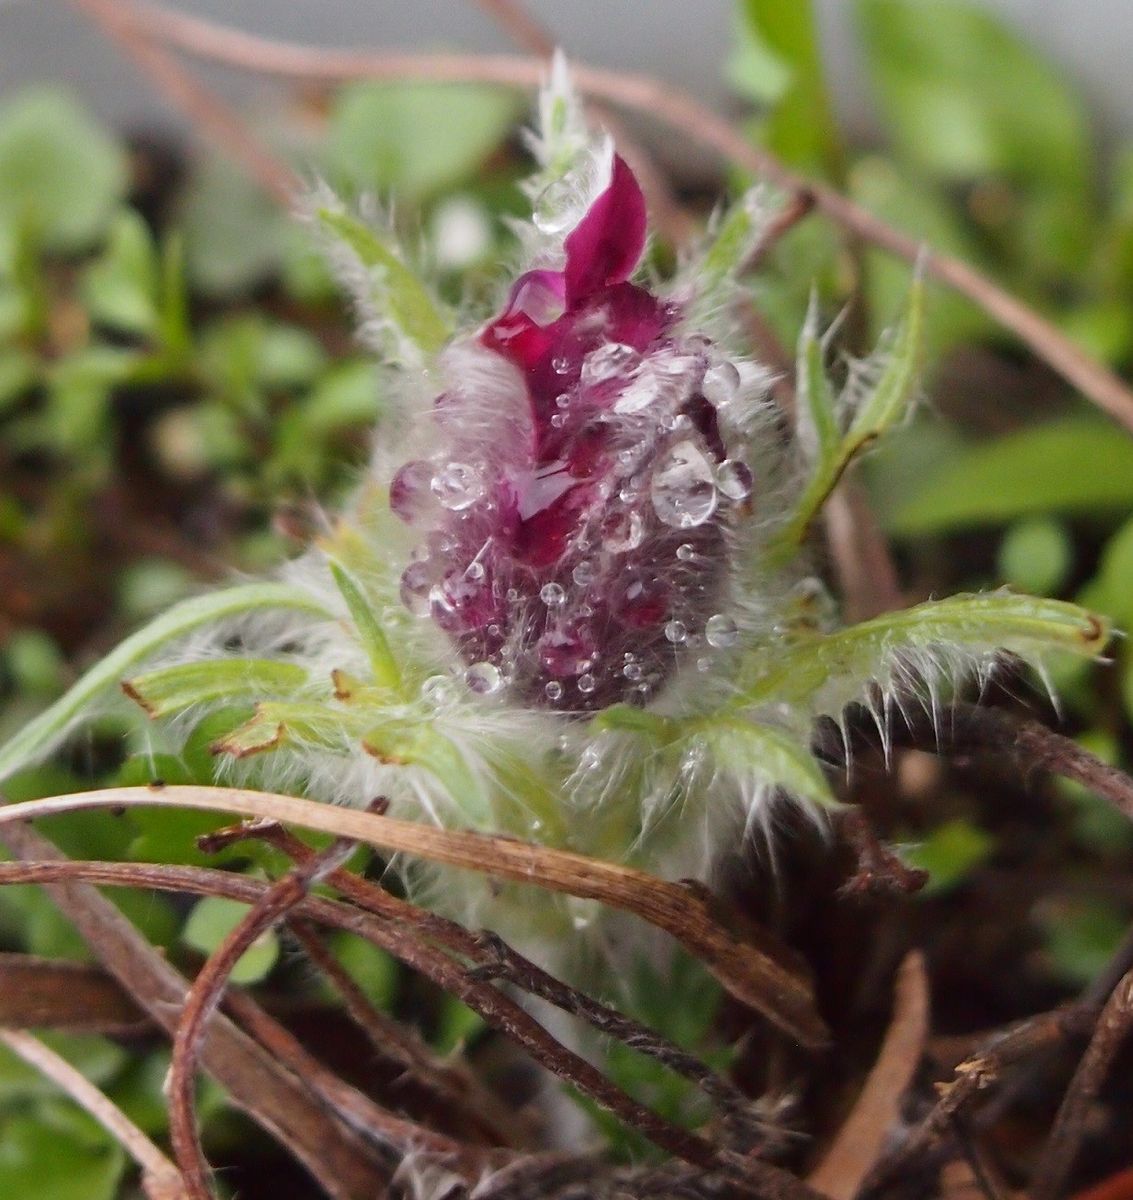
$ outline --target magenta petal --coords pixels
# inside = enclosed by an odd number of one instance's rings
[[[635,268],[644,248],[646,233],[646,212],[644,196],[633,173],[621,157],[614,155],[611,185],[596,199],[580,222],[565,240],[566,262],[566,297],[568,309],[604,287],[625,281]]]

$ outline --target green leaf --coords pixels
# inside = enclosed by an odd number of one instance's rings
[[[810,0],[785,4],[778,0],[740,0],[739,8],[744,52],[732,64],[731,78],[765,101],[772,100],[771,111],[764,124],[763,133],[767,146],[792,165],[819,169],[835,178],[841,173],[843,154],[825,82],[814,14]]]
[[[34,356],[19,347],[9,346],[1,346],[0,351],[0,414],[15,404],[35,386],[39,377],[39,365]]]
[[[156,670],[125,681],[122,686],[129,696],[142,706],[151,718],[174,714],[194,705],[224,699],[261,698],[267,695],[286,695],[302,687],[308,679],[308,672],[298,665],[264,659],[218,658],[213,660],[189,663]]]
[[[774,648],[747,674],[737,706],[771,703],[810,704],[814,714],[838,715],[846,705],[859,697],[873,680],[885,682],[903,658],[929,651],[933,656],[962,651],[983,655],[1004,651],[1031,662],[1056,649],[1091,657],[1101,652],[1110,638],[1110,623],[1070,603],[1002,593],[977,595],[959,595],[878,617],[833,633],[803,635]]]
[[[1118,625],[1127,630],[1133,627],[1133,518],[1122,525],[1106,544],[1102,552],[1098,572],[1080,593],[1079,600],[1109,615]]]
[[[837,803],[819,764],[798,740],[783,732],[770,727],[741,720],[720,717],[705,719],[694,724],[692,736],[709,747],[712,759],[738,780],[752,780],[759,786],[783,790],[798,798],[826,807],[834,807]]]
[[[17,99],[0,108],[0,264],[9,256],[14,231],[29,222],[39,243],[49,251],[69,252],[84,249],[102,235],[126,189],[128,178],[126,156],[118,143],[67,94],[47,87],[23,91]]]
[[[87,269],[82,280],[82,295],[92,317],[96,322],[127,333],[148,337],[156,332],[159,321],[159,266],[157,253],[148,226],[133,209],[123,209],[116,215],[105,250]]]
[[[248,910],[247,906],[223,897],[208,896],[200,900],[193,908],[182,932],[182,941],[205,955],[211,955],[239,923]],[[268,975],[279,957],[279,939],[273,930],[267,930],[259,935],[239,959],[230,976],[233,983],[250,984],[258,982]]]
[[[33,1197],[37,1200],[114,1200],[125,1165],[125,1154],[107,1137],[96,1145],[34,1117],[12,1116],[5,1121],[3,1135],[0,1139],[0,1194],[13,1197]]]
[[[381,624],[358,582],[338,563],[331,561],[329,566],[336,585],[346,604],[360,641],[368,657],[375,682],[379,687],[395,689],[400,685],[400,669]]]
[[[1055,512],[1096,514],[1098,510],[1128,509],[1133,502],[1133,439],[1117,426],[1095,418],[1075,417],[1046,423],[973,448],[956,461],[948,463],[926,481],[922,489],[890,515],[886,523],[891,532],[903,535],[918,535],[1004,521],[1023,516]]]
[[[958,819],[936,827],[924,840],[901,848],[901,857],[909,866],[929,872],[929,881],[919,894],[926,896],[942,893],[959,885],[993,853],[996,841],[991,835],[967,821]]]
[[[92,449],[105,443],[108,432],[108,409],[111,392],[128,380],[140,361],[137,351],[104,345],[92,345],[79,350],[56,363],[49,371],[47,383],[47,402],[43,416],[42,437],[57,451],[83,458],[88,457]]]
[[[331,948],[342,966],[357,985],[363,990],[370,1002],[383,1012],[390,1012],[397,997],[400,978],[400,966],[392,956],[366,939],[343,931],[334,933],[330,940]]]
[[[43,755],[59,740],[95,699],[114,690],[131,669],[165,645],[204,625],[258,610],[287,609],[329,619],[329,615],[315,599],[284,584],[260,583],[232,588],[182,602],[128,638],[85,673],[67,693],[0,748],[0,781]]]
[[[450,335],[450,329],[423,283],[376,230],[343,212],[324,207],[318,210],[317,219],[328,234],[347,246],[370,276],[373,303],[377,311],[391,322],[427,358],[440,349]]]
[[[245,293],[278,271],[287,249],[289,216],[244,173],[222,155],[212,154],[198,162],[181,211],[187,279],[194,289],[210,296],[226,298]]]
[[[213,743],[210,749],[213,754],[243,758],[275,750],[289,743],[297,743],[327,746],[334,745],[345,730],[346,721],[341,712],[331,710],[326,704],[269,701],[256,704],[252,718]]]
[[[922,0],[858,0],[857,8],[868,67],[883,114],[903,158],[938,177],[972,179],[994,174],[1078,190],[1086,187],[1092,171],[1087,118],[1083,103],[1066,84],[1064,73],[1045,63],[981,6],[959,0],[933,5],[928,13]]]
[[[1051,518],[1035,517],[1017,522],[1008,529],[999,548],[998,565],[1002,579],[1012,587],[1029,593],[1049,595],[1057,592],[1065,581],[1073,564],[1073,543],[1064,524]]]
[[[797,411],[797,435],[801,444],[813,461],[822,461],[832,456],[836,449],[839,433],[834,394],[827,375],[823,358],[823,348],[818,325],[818,296],[814,292],[796,349]]]
[[[448,793],[453,803],[473,828],[493,828],[494,816],[491,798],[481,773],[474,769],[458,745],[425,723],[413,726],[384,725],[366,732],[362,740],[363,748],[381,762],[420,768],[433,777]]]
[[[360,190],[381,195],[392,193],[405,200],[417,201],[468,178],[511,132],[522,106],[512,91],[478,85],[394,84],[358,83],[341,89],[331,114],[328,150],[333,170]]]
[[[1040,914],[1040,923],[1045,934],[1046,950],[1054,972],[1061,978],[1077,987],[1088,985],[1111,961],[1128,931],[1128,914],[1111,900],[1077,900],[1050,907]]]
[[[835,444],[830,416],[817,415],[827,425],[823,431],[816,431],[816,450],[819,437],[826,437],[826,452],[815,460],[810,478],[785,523],[772,539],[767,549],[767,561],[772,567],[781,565],[796,553],[823,505],[851,462],[906,414],[919,380],[923,349],[923,283],[918,272],[914,279],[905,311],[892,337],[890,348],[875,355],[875,360],[885,361],[876,380],[858,404],[845,435]],[[807,392],[816,386],[809,379],[811,364],[806,364]],[[818,404],[830,403],[824,395]],[[821,373],[821,361],[813,368]],[[852,376],[848,389],[854,388]]]

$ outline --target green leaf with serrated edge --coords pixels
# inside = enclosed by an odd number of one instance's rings
[[[1090,417],[1074,417],[1040,424],[977,446],[952,457],[926,478],[922,487],[894,511],[885,523],[891,532],[908,535],[939,532],[1008,520],[1020,516],[1055,512],[1092,514],[1098,510],[1127,510],[1133,502],[1133,439],[1117,425]]]
[[[480,773],[473,769],[458,745],[448,738],[425,725],[411,727],[386,725],[371,730],[363,735],[362,743],[365,750],[379,760],[394,765],[415,766],[428,772],[445,788],[454,803],[474,827],[486,828],[494,825],[494,814],[490,798]]]
[[[153,718],[179,712],[194,705],[211,701],[290,693],[303,686],[310,677],[305,669],[293,664],[264,659],[218,659],[182,664],[145,673],[123,682],[123,690]]]
[[[260,610],[292,610],[330,619],[330,614],[312,597],[284,584],[261,583],[242,586],[183,601],[125,640],[79,679],[68,692],[0,748],[0,781],[46,753],[64,736],[71,724],[82,716],[84,709],[100,696],[115,690],[131,669],[161,648],[203,625]]]
[[[331,561],[329,566],[336,585],[346,603],[359,638],[370,662],[375,682],[381,686],[396,689],[400,683],[400,673],[398,665],[378,618],[355,579],[338,563]]]
[[[994,592],[986,595],[960,595],[888,614],[830,634],[814,633],[781,643],[741,680],[739,696],[731,703],[740,708],[767,703],[812,704],[817,712],[836,714],[876,678],[881,677],[897,655],[936,648],[980,653],[1009,652],[1029,661],[1049,651],[1061,650],[1089,656],[1098,655],[1110,638],[1110,622],[1071,603]]]
[[[343,212],[324,207],[317,210],[316,217],[327,233],[346,244],[373,278],[373,304],[427,357],[434,355],[449,338],[451,330],[421,281],[375,230]]]
[[[794,796],[827,807],[837,807],[837,802],[818,763],[795,738],[775,728],[725,717],[709,717],[689,724],[690,736],[710,747],[713,761],[722,769],[739,778],[752,778],[763,786],[782,789]]]
[[[923,283],[918,272],[914,278],[905,312],[895,333],[887,364],[869,395],[859,407],[836,450],[818,461],[814,471],[790,515],[768,545],[767,560],[770,567],[780,566],[791,558],[802,544],[812,523],[848,466],[858,454],[903,416],[915,391],[922,357],[923,309]]]
[[[809,452],[814,460],[820,462],[834,453],[838,443],[839,431],[834,394],[829,382],[823,359],[823,346],[819,331],[818,295],[815,290],[811,296],[808,312],[798,341],[796,353],[796,381],[797,436],[804,451]]]

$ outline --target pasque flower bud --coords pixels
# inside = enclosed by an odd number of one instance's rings
[[[528,269],[513,283],[502,311],[472,337],[459,342],[441,358],[446,387],[432,408],[438,449],[427,459],[402,464],[391,481],[391,506],[423,539],[402,576],[402,596],[414,612],[427,613],[450,635],[469,664],[483,664],[515,698],[564,710],[598,709],[616,701],[644,702],[663,684],[684,641],[703,632],[721,598],[729,551],[728,528],[751,504],[752,474],[726,412],[740,385],[739,369],[705,337],[687,330],[682,305],[629,281],[645,249],[646,219],[643,192],[625,161],[614,155],[610,181],[564,238],[562,269]]]

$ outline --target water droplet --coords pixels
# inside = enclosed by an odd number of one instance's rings
[[[752,491],[753,481],[752,472],[744,462],[734,459],[727,459],[716,469],[715,480],[718,490],[730,500],[739,501],[748,497]]]
[[[476,470],[467,464],[459,462],[451,462],[438,472],[431,480],[431,491],[445,508],[455,511],[461,511],[470,507],[484,493]]]
[[[558,701],[562,697],[564,690],[563,686],[558,680],[552,680],[545,683],[544,692],[548,699],[553,702]]]
[[[551,235],[561,233],[577,223],[579,215],[577,209],[578,193],[574,173],[550,182],[536,198],[533,205],[532,222],[540,232]]]
[[[403,465],[394,475],[390,485],[389,500],[391,510],[403,521],[410,524],[420,520],[427,515],[434,502],[430,489],[435,468],[426,461],[416,460]]]
[[[698,671],[705,673],[712,669],[712,662],[710,658],[706,657],[702,657],[697,660],[696,666]]]
[[[470,666],[465,674],[465,681],[469,689],[479,695],[489,695],[495,693],[501,688],[503,681],[502,675],[498,668],[488,661],[481,661]]]
[[[595,572],[593,564],[587,560],[582,560],[572,569],[572,579],[579,587],[585,587],[591,583],[595,576]]]
[[[712,466],[703,453],[690,441],[683,441],[673,446],[654,472],[651,487],[651,499],[658,518],[667,525],[677,528],[689,528],[701,525],[711,517],[716,509],[718,497]]]
[[[506,595],[506,599],[510,604],[514,604],[518,602],[520,598],[520,594],[517,588],[512,587],[507,589]]]
[[[677,547],[675,554],[679,561],[685,562],[689,562],[695,559],[696,555],[695,549],[691,543],[683,543]]]
[[[556,396],[554,403],[558,408],[563,409],[568,407],[570,403],[571,397],[569,393],[564,392]]]
[[[400,598],[407,609],[416,616],[426,616],[430,608],[429,594],[435,579],[435,572],[430,560],[411,562],[401,576],[400,587]]]
[[[566,415],[561,413],[555,413],[550,420],[550,424],[555,428],[562,428],[566,423]]]
[[[644,522],[639,513],[631,510],[625,510],[611,514],[603,523],[602,530],[603,546],[615,554],[636,549],[642,542],[644,535]]]
[[[715,648],[725,648],[734,645],[738,639],[738,629],[734,620],[725,614],[715,614],[708,619],[705,625],[705,636],[709,644]]]
[[[551,366],[554,373],[560,375],[565,375],[570,371],[571,365],[571,359],[566,356],[557,356],[552,358],[551,362]]]
[[[622,672],[625,677],[633,682],[641,679],[643,674],[643,669],[637,661],[627,662],[623,668]]]
[[[685,625],[678,620],[671,620],[664,626],[664,635],[667,640],[674,645],[678,645],[684,642],[687,638],[687,629]]]
[[[577,679],[577,688],[581,694],[588,695],[594,692],[597,686],[597,681],[594,675],[590,673],[585,673]]]
[[[602,345],[586,356],[582,369],[582,386],[590,386],[609,379],[620,378],[626,380],[641,363],[641,356],[633,347],[623,343],[614,342]]]
[[[551,582],[544,585],[540,591],[540,598],[546,606],[554,608],[560,606],[564,603],[566,595],[565,590],[559,583]]]
[[[466,577],[475,581],[483,578],[485,574],[485,569],[482,563],[477,560],[473,560],[468,566],[465,571]]]
[[[449,676],[442,674],[437,674],[426,679],[421,686],[421,694],[423,698],[432,703],[439,705],[449,702],[453,696],[452,681]]]
[[[741,379],[739,371],[733,363],[724,359],[706,371],[701,387],[704,397],[715,407],[721,407],[733,399],[739,390]]]

